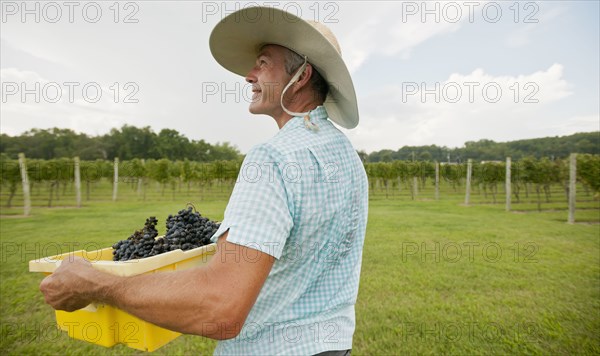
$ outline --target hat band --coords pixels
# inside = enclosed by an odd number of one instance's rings
[[[307,56],[303,55],[304,61],[300,68],[296,72],[289,82],[283,90],[280,99],[280,104],[283,110],[288,114],[292,116],[304,117],[305,126],[309,129],[313,130],[317,130],[318,126],[310,122],[310,110],[306,112],[295,112],[288,110],[285,106],[283,102],[283,98],[288,88],[295,83],[298,79],[303,73],[306,67],[307,63]]]

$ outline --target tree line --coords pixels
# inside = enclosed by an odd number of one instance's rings
[[[22,152],[29,158],[50,160],[50,159],[78,157],[83,160],[113,160],[116,156],[123,160],[142,159],[157,159],[182,160],[186,159],[203,162],[209,162],[219,160],[236,160],[241,157],[240,150],[226,142],[214,144],[207,143],[203,140],[190,140],[174,129],[162,129],[158,134],[149,127],[138,128],[134,126],[125,125],[119,129],[112,129],[108,134],[97,136],[91,136],[68,129],[53,128],[49,129],[32,129],[18,136],[0,135],[0,154],[4,154],[8,157],[14,159]]]
[[[539,159],[546,157],[552,159],[568,157],[570,153],[600,154],[600,131],[595,132],[579,133],[567,136],[528,139],[505,142],[497,142],[485,139],[466,142],[463,148],[450,148],[443,146],[432,145],[426,146],[404,146],[397,150],[386,149],[370,153],[359,152],[364,162],[389,162],[397,160],[452,162],[457,163],[466,162],[468,158],[478,161],[504,160],[505,157],[512,157],[515,161],[527,157],[532,157]]]
[[[242,156],[238,149],[228,143],[211,144],[201,140],[190,140],[174,129],[163,129],[157,133],[147,126],[141,128],[125,125],[118,129],[112,129],[107,135],[91,136],[68,129],[53,128],[49,129],[32,129],[18,136],[0,135],[0,153],[14,160],[21,151],[29,158],[42,159],[68,158],[77,156],[84,160],[113,160],[116,156],[123,160],[142,159],[150,159],[189,160],[203,162],[210,162],[220,160],[239,160]],[[566,158],[572,152],[592,154],[600,154],[600,131],[557,137],[550,137],[503,142],[496,142],[486,139],[466,142],[464,147],[456,148],[435,145],[421,146],[404,146],[397,150],[386,149],[369,153],[362,151],[358,152],[364,162],[389,162],[398,160],[415,161],[432,161],[461,163],[470,158],[476,161],[503,160],[506,156],[518,160],[526,157],[543,158]]]

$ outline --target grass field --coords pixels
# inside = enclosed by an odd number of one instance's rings
[[[356,309],[357,325],[352,354],[566,354],[600,354],[600,225],[587,223],[568,225],[563,207],[543,212],[504,212],[503,204],[462,205],[461,196],[440,200],[385,199],[385,194],[372,194],[363,259],[360,290]],[[28,260],[57,253],[57,246],[73,246],[94,249],[108,246],[140,227],[148,216],[156,215],[162,222],[168,214],[181,209],[189,199],[177,197],[158,201],[84,201],[84,208],[35,208],[31,217],[23,218],[16,215],[19,208],[3,209],[0,224],[1,256],[0,327],[0,351],[4,354],[135,354],[139,352],[120,345],[109,349],[68,338],[66,334],[54,329],[54,315],[38,290],[41,275],[28,272]],[[155,352],[159,354],[210,354],[215,345],[214,341],[192,336],[182,336]],[[222,220],[226,199],[207,199],[195,201],[197,209],[212,219]],[[590,221],[599,221],[599,201],[588,201],[589,209],[584,211]]]

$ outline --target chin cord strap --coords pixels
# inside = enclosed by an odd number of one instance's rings
[[[316,131],[318,130],[318,126],[310,121],[310,111],[304,112],[293,112],[289,110],[285,107],[283,102],[283,98],[288,88],[295,83],[305,70],[307,63],[307,58],[308,57],[304,56],[304,61],[300,68],[297,71],[283,90],[280,99],[280,104],[284,111],[291,116],[304,117],[304,121],[305,127],[311,130]]]

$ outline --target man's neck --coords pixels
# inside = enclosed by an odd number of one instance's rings
[[[285,124],[293,118],[294,117],[282,111],[282,115],[276,118],[274,118],[277,124],[279,129],[282,129]]]

